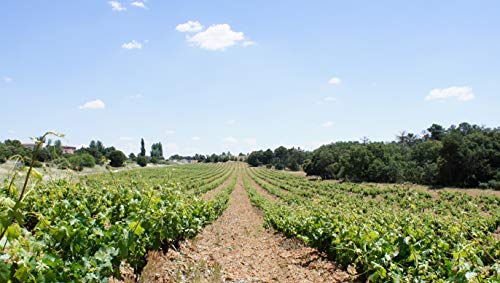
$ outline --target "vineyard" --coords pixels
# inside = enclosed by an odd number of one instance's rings
[[[0,241],[0,282],[108,282],[109,278],[122,279],[125,271],[131,270],[140,282],[161,281],[162,273],[179,268],[165,254],[181,250],[177,257],[196,258],[206,256],[205,276],[214,276],[215,270],[220,270],[220,281],[236,281],[250,278],[249,273],[265,272],[270,267],[260,268],[252,265],[280,265],[260,281],[319,282],[368,280],[372,282],[493,282],[500,280],[500,197],[486,195],[474,196],[459,192],[440,191],[436,193],[397,186],[383,186],[313,181],[282,171],[260,168],[249,168],[242,163],[198,164],[148,168],[82,177],[76,181],[61,179],[45,181],[37,174],[31,179],[26,192],[15,182],[5,178],[0,188],[0,231],[4,235]],[[183,242],[204,246],[207,256],[202,255],[201,248],[183,249]],[[188,274],[181,278],[170,276],[165,281],[190,281]],[[297,241],[293,248],[283,247],[287,237]],[[299,252],[305,262],[297,263],[297,258],[290,260],[290,254]],[[262,225],[271,229],[265,231],[248,231]],[[274,254],[283,253],[280,259],[265,261]],[[157,257],[148,256],[152,250],[160,253]],[[250,202],[259,209],[249,210]],[[292,271],[299,275],[288,277]],[[150,269],[155,274],[148,278]]]
[[[410,189],[390,188],[379,188],[375,186],[362,186],[354,184],[339,184],[308,181],[301,177],[264,169],[250,169],[249,177],[245,178],[245,186],[253,203],[264,211],[266,224],[292,237],[298,237],[306,243],[326,253],[333,260],[349,268],[352,274],[367,277],[372,282],[396,281],[413,282],[443,281],[456,282],[500,280],[500,237],[498,228],[500,224],[500,198],[490,196],[473,197],[464,193],[438,192],[437,199],[429,193]],[[254,183],[276,197],[277,201],[272,201],[256,191]]]
[[[120,277],[120,266],[126,263],[138,273],[146,263],[145,256],[148,250],[168,249],[172,245],[183,239],[195,236],[203,227],[217,219],[226,207],[231,192],[234,186],[236,166],[218,165],[193,165],[193,166],[137,170],[110,175],[101,175],[83,178],[76,184],[63,179],[46,182],[34,182],[22,202],[16,203],[19,192],[17,187],[5,179],[1,193],[1,230],[8,229],[1,243],[3,247],[0,258],[0,281],[29,282],[107,282],[107,278],[113,276]],[[202,194],[217,188],[217,191],[211,199],[203,201]]]

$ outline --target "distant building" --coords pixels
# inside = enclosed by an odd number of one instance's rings
[[[26,143],[21,145],[24,146],[22,147],[33,150],[36,148],[36,144],[34,143]]]
[[[64,146],[62,147],[63,151],[63,154],[74,154],[74,153],[76,149],[76,147],[68,146]]]

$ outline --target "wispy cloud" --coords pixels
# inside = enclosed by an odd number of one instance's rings
[[[11,83],[13,80],[11,77],[5,76],[2,78],[4,82],[9,83]]]
[[[459,101],[467,101],[471,100],[475,98],[475,94],[473,92],[472,88],[468,86],[459,87],[455,86],[450,87],[442,89],[436,88],[437,89],[432,89],[429,93],[425,98],[426,101],[439,100],[456,99]]]
[[[136,41],[137,40],[132,40],[132,41],[125,43],[123,43],[121,47],[125,49],[131,50],[134,49],[142,49],[142,44]]]
[[[196,21],[188,21],[188,22],[181,24],[180,24],[176,26],[176,30],[180,32],[198,32],[204,29],[203,24],[202,26],[200,22]]]
[[[322,126],[322,127],[327,128],[329,128],[333,126],[333,122],[331,121],[327,121],[323,123]]]
[[[79,105],[79,109],[103,109],[105,108],[105,104],[102,100],[98,99],[91,101],[89,101],[80,106]]]
[[[120,12],[128,10],[125,8],[127,7],[122,6],[124,5],[118,1],[110,1],[108,2],[114,12],[115,11]]]
[[[129,5],[136,7],[142,8],[145,9],[147,8],[144,2],[139,1],[135,1],[133,2]]]
[[[328,83],[332,85],[340,85],[341,83],[341,79],[337,77],[333,77],[329,79]]]

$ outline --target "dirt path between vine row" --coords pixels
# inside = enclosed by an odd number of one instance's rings
[[[228,207],[221,217],[212,224],[208,226],[194,239],[183,242],[177,251],[171,250],[166,254],[155,252],[150,252],[148,263],[141,276],[141,282],[288,282],[340,282],[347,281],[349,277],[345,272],[339,269],[331,262],[325,259],[315,250],[305,246],[297,240],[286,238],[280,234],[263,228],[263,220],[260,211],[253,207],[243,186],[241,173],[244,169],[239,172],[238,181],[230,199]]]

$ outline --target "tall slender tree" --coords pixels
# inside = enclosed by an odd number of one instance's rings
[[[139,156],[145,156],[146,154],[145,143],[143,138],[141,138],[141,147]]]

